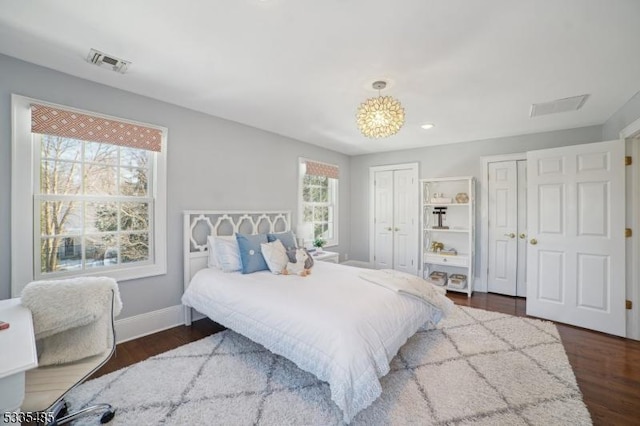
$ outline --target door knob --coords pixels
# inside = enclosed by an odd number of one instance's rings
[[[400,231],[400,228],[397,227],[393,230],[396,232]]]
[[[534,238],[530,240],[530,244],[532,245],[536,245],[537,244],[537,240]]]
[[[389,231],[393,231],[393,228],[391,227],[387,227],[386,230]]]
[[[504,236],[506,236],[510,238],[515,238],[515,233],[505,233]]]
[[[526,238],[526,234],[525,233],[521,233],[519,236],[520,239],[524,239]]]

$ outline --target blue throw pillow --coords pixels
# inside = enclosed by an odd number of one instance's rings
[[[268,270],[268,266],[262,254],[260,245],[267,242],[267,236],[264,234],[258,234],[252,235],[235,233],[238,244],[242,265],[242,273],[247,274],[263,270]]]
[[[277,239],[281,241],[284,246],[286,250],[289,250],[297,248],[295,237],[292,231],[285,231],[287,232],[273,233],[268,233],[267,236],[268,242],[272,242]]]

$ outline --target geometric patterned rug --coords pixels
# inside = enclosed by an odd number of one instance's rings
[[[456,306],[452,313],[433,330],[421,330],[408,340],[391,363],[391,372],[381,379],[383,393],[372,405],[358,414],[350,424],[363,425],[402,425],[409,424],[432,425],[590,425],[591,421],[554,323],[470,308]],[[117,410],[112,425],[217,425],[341,425],[342,414],[331,400],[328,385],[284,358],[273,354],[261,346],[231,331],[226,330],[85,383],[73,392],[67,400],[73,409],[97,402],[110,402]],[[99,424],[97,418],[88,417],[75,424]]]

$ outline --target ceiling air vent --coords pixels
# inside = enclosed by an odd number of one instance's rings
[[[87,61],[93,64],[100,66],[105,66],[109,67],[114,71],[122,73],[126,72],[128,67],[131,63],[130,61],[126,61],[104,53],[94,49],[91,49],[87,57]]]
[[[589,97],[588,93],[583,95],[560,99],[544,103],[532,104],[530,113],[530,117],[535,117],[545,115],[578,110],[582,107]]]

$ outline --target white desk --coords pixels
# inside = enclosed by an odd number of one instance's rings
[[[37,367],[37,356],[32,319],[30,310],[21,305],[19,297],[14,299],[0,300],[0,321],[9,322],[11,327],[0,332],[0,413],[17,411],[23,402],[25,387],[25,371]]]

